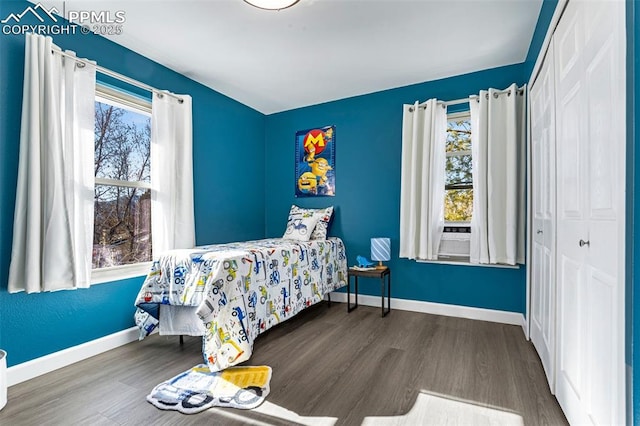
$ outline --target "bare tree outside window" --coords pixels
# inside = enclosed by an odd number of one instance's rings
[[[118,105],[114,102],[100,99],[95,102],[95,197],[94,212],[93,269],[151,261],[151,253],[150,140],[150,116],[144,112]]]
[[[469,115],[460,115],[449,118],[447,129],[446,151],[445,204],[445,222],[471,222],[473,206],[473,186],[471,144],[471,124]]]

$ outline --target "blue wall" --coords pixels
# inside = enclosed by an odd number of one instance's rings
[[[341,237],[345,243],[350,264],[355,264],[355,258],[359,253],[369,258],[369,238],[377,236],[389,236],[392,242],[392,289],[394,298],[443,303],[525,313],[525,268],[511,269],[418,263],[398,258],[401,163],[402,104],[434,98],[449,100],[464,98],[490,87],[503,88],[515,82],[520,85],[526,81],[522,64],[518,64],[399,88],[270,115],[266,118],[266,210],[265,219],[267,237],[280,237],[284,232],[289,208],[293,203],[306,207],[337,206],[330,234]],[[294,137],[296,130],[336,124],[336,196],[316,199],[294,198]],[[380,292],[375,283],[365,283],[359,288],[362,293],[376,295]]]
[[[194,191],[197,244],[263,238],[265,201],[262,180],[264,176],[264,115],[129,50],[98,36],[77,34],[53,36],[55,43],[64,49],[74,50],[81,56],[96,60],[100,65],[156,87],[193,96],[194,148]],[[122,330],[133,326],[134,301],[142,281],[138,278],[94,286],[89,289],[30,295],[6,293],[11,247],[17,171],[24,57],[24,35],[0,35],[0,198],[2,205],[0,212],[0,347],[8,352],[8,365],[14,365]],[[4,0],[0,3],[0,17],[23,11],[30,3]]]
[[[557,6],[558,0],[543,0],[540,12],[536,26],[524,65],[525,78],[528,80],[532,73],[538,56],[542,46],[553,15]]]

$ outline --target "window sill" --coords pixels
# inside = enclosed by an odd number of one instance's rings
[[[110,267],[92,270],[91,277],[91,284],[99,284],[137,277],[146,276],[153,262],[143,262],[134,264]]]
[[[416,260],[416,262],[421,263],[443,264],[448,265],[466,266],[475,267],[503,268],[504,269],[519,269],[521,265],[492,264],[480,264],[470,263],[468,259],[463,258],[459,259],[446,259],[430,260]]]

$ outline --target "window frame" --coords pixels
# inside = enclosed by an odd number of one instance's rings
[[[95,101],[109,104],[114,106],[145,115],[151,118],[152,108],[152,104],[151,100],[142,99],[122,91],[114,89],[98,82],[97,81],[96,88]],[[97,284],[116,281],[131,278],[144,276],[148,273],[153,261],[149,261],[92,269],[91,272],[91,284]],[[94,176],[94,185],[103,185],[116,186],[140,189],[147,189],[152,190],[152,182],[132,181],[124,181],[105,178],[99,178]]]

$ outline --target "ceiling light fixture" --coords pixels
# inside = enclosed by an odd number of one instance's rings
[[[261,9],[270,10],[280,10],[288,8],[296,4],[300,0],[243,0],[247,3],[253,6]]]

